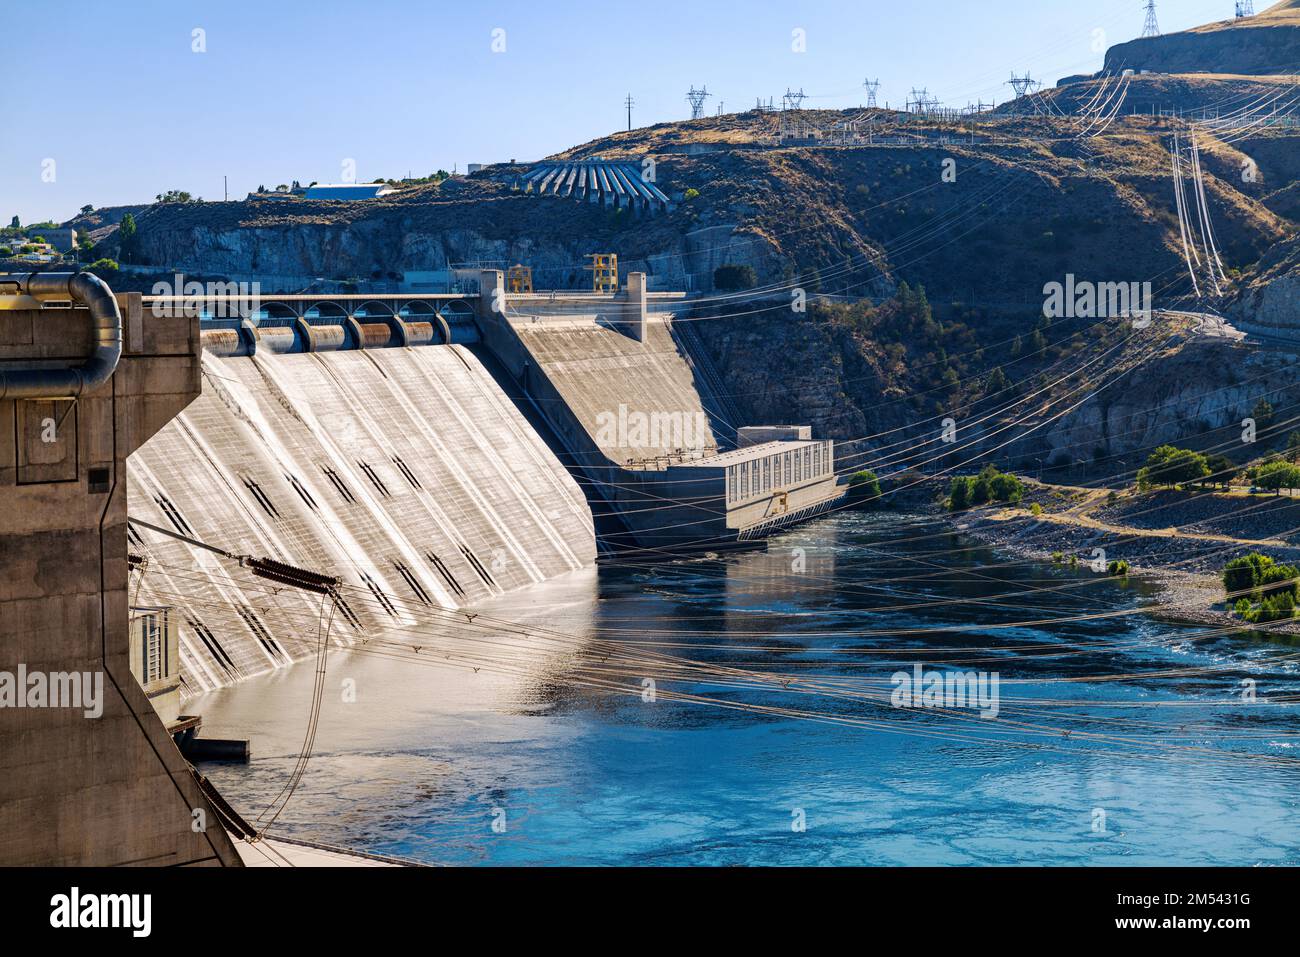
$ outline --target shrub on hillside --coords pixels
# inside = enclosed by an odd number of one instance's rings
[[[1278,564],[1272,559],[1258,552],[1230,560],[1225,566],[1223,576],[1225,591],[1229,596],[1239,595],[1233,606],[1234,612],[1247,621],[1264,623],[1290,619],[1294,616],[1300,591],[1300,569],[1291,565]]]
[[[1024,486],[1016,476],[1000,472],[994,465],[988,465],[976,476],[958,476],[953,478],[950,486],[949,509],[955,511],[992,502],[1003,502],[1009,504],[1018,504],[1023,498]]]
[[[848,481],[850,498],[860,501],[878,501],[882,493],[881,486],[875,473],[869,470],[862,470],[853,474]]]

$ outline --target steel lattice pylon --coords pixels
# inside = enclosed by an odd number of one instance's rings
[[[707,88],[696,89],[692,86],[687,95],[687,99],[692,109],[692,119],[700,119],[703,114],[704,101],[712,94],[707,93]]]
[[[866,108],[877,108],[877,94],[880,83],[879,79],[871,80],[869,79],[864,81],[864,87],[867,92],[867,99]]]
[[[1160,31],[1156,17],[1155,0],[1147,0],[1146,11],[1146,16],[1142,36],[1145,37],[1153,37],[1160,36]]]

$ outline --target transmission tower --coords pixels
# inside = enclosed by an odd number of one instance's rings
[[[696,89],[692,86],[687,95],[687,99],[690,104],[692,112],[692,119],[700,119],[703,115],[704,100],[712,94],[707,93],[707,88]]]
[[[796,93],[787,88],[787,92],[783,97],[783,109],[801,110],[802,106],[802,101],[807,97],[802,88]]]
[[[1013,70],[1011,78],[1008,82],[1013,88],[1016,94],[1017,98],[1022,97],[1029,93],[1036,92],[1041,86],[1040,82],[1032,79],[1031,74],[1027,71],[1024,77],[1017,77]]]
[[[627,128],[630,132],[632,128],[632,109],[634,105],[634,101],[630,93],[625,98],[625,105],[627,112]]]
[[[927,88],[917,89],[913,88],[906,102],[906,110],[910,112],[923,113],[938,107],[939,103],[937,98],[930,95]]]
[[[877,108],[877,93],[880,83],[879,79],[871,80],[864,80],[864,87],[867,92],[867,99],[866,108]]]
[[[1155,0],[1147,0],[1146,9],[1146,14],[1144,26],[1141,37],[1156,37],[1161,35],[1157,20],[1155,5]]]
[[[1250,17],[1254,15],[1253,0],[1239,0],[1236,4],[1236,18],[1242,18]]]

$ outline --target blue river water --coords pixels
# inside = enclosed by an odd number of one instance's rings
[[[331,655],[311,762],[272,832],[442,865],[1272,865],[1300,863],[1300,724],[1293,700],[1300,689],[1300,643],[1161,620],[1141,609],[1153,599],[1142,587],[992,552],[918,515],[836,514],[772,539],[765,549],[690,560],[608,565],[498,600],[473,627],[452,618]],[[255,819],[282,788],[301,749],[315,668],[308,662],[195,700],[209,737],[250,737],[255,759],[247,766],[210,764],[202,769],[246,817]],[[979,708],[894,707],[895,674],[925,670],[979,672],[998,677],[997,715],[982,719]]]

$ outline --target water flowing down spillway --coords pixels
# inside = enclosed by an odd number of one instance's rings
[[[474,356],[457,346],[203,359],[203,395],[132,457],[129,464],[129,515],[238,555],[264,556],[345,580],[328,632],[332,644],[346,645],[383,631],[426,621],[432,611],[462,607],[593,564],[596,549],[590,510],[578,486]],[[278,668],[315,653],[323,612],[322,597],[250,577],[228,558],[134,525],[129,551],[145,561],[133,580],[132,606],[168,606],[178,618],[184,691],[192,695]]]

